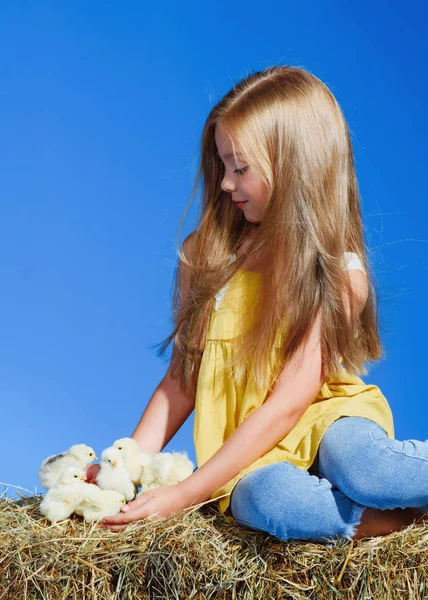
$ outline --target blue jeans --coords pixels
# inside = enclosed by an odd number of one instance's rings
[[[303,470],[286,461],[267,465],[246,474],[235,487],[231,496],[230,509],[233,517],[238,524],[251,529],[265,532],[282,540],[296,539],[327,543],[339,538],[352,539],[366,507],[389,509],[413,507],[428,513],[428,443],[412,439],[404,441],[390,439],[383,428],[370,419],[359,417],[341,417],[328,427],[321,440],[316,458],[309,470]]]

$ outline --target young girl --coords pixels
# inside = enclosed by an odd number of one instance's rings
[[[388,402],[376,385],[365,383],[358,375],[367,373],[364,362],[379,360],[384,354],[378,333],[376,293],[368,264],[363,237],[360,202],[349,131],[341,110],[330,90],[314,75],[298,67],[276,66],[251,75],[233,87],[211,111],[203,129],[198,179],[203,176],[202,208],[198,226],[184,241],[176,274],[173,303],[174,331],[163,343],[161,354],[174,338],[174,348],[170,367],[153,395],[133,435],[145,452],[160,452],[195,408],[194,435],[198,469],[180,484],[150,490],[124,508],[124,514],[104,519],[103,526],[117,531],[138,518],[166,516],[187,507],[218,497],[220,511],[233,523],[270,534],[282,540],[297,539],[325,542],[335,539],[387,534],[424,517],[428,510],[428,444],[417,440],[394,440],[393,418]]]

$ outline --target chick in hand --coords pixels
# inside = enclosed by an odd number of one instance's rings
[[[111,446],[103,451],[101,457],[101,467],[96,479],[98,486],[104,490],[114,490],[124,496],[127,502],[134,499],[136,490],[135,486],[132,481],[129,473],[125,466],[120,450]]]
[[[42,486],[48,490],[54,486],[58,482],[62,472],[69,466],[74,466],[78,468],[83,469],[93,461],[98,459],[94,451],[91,447],[84,444],[77,444],[70,447],[67,451],[54,455],[50,456],[43,461],[39,469],[39,478]]]
[[[146,461],[145,459],[148,455],[142,452],[140,447],[136,440],[130,437],[127,437],[116,440],[112,446],[118,449],[121,453],[124,464],[130,475],[132,481],[136,486],[140,485],[140,481],[142,473],[143,467]]]
[[[96,485],[85,483],[80,500],[75,509],[75,513],[82,516],[86,522],[91,522],[96,520],[100,520],[104,517],[119,514],[121,507],[125,505],[126,501],[124,496],[118,492],[113,490],[104,490]]]
[[[144,467],[140,482],[141,489],[137,496],[138,497],[148,490],[163,486],[170,486],[182,481],[192,474],[194,467],[193,463],[187,456],[185,452],[181,453],[176,453],[162,452],[153,456],[149,464]]]
[[[77,467],[69,466],[61,475],[56,485],[49,489],[40,504],[40,513],[44,516],[53,524],[60,520],[66,519],[73,513],[81,498],[85,484],[86,477],[83,470]]]

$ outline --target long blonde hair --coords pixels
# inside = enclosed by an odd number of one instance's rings
[[[320,79],[302,68],[290,66],[273,66],[248,76],[233,87],[212,109],[204,125],[201,141],[201,158],[190,200],[180,221],[179,227],[198,189],[199,181],[203,177],[201,210],[197,227],[192,236],[192,260],[178,249],[179,258],[190,272],[189,294],[180,302],[180,268],[176,267],[172,308],[174,331],[162,342],[161,355],[173,339],[180,355],[171,375],[179,377],[182,388],[192,395],[196,392],[199,369],[215,295],[241,267],[246,257],[230,260],[253,227],[220,186],[225,169],[217,153],[215,130],[217,125],[236,139],[250,169],[254,169],[267,185],[267,208],[254,236],[250,252],[262,252],[266,259],[262,286],[257,294],[255,316],[251,327],[237,342],[237,352],[229,366],[246,365],[259,391],[270,391],[278,374],[268,368],[272,349],[279,330],[286,331],[278,365],[279,370],[289,361],[305,338],[318,312],[322,315],[322,356],[324,377],[337,376],[341,361],[348,372],[358,375],[368,373],[364,361],[377,360],[384,355],[378,332],[377,311],[377,292],[364,244],[359,192],[349,131],[340,107],[330,90]],[[357,320],[348,323],[343,301],[343,285],[347,286],[353,308],[352,291],[342,266],[344,251],[357,252],[369,277],[369,296]]]

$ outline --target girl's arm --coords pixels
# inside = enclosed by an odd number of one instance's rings
[[[179,380],[173,380],[170,373],[179,358],[178,350],[175,344],[174,345],[171,362],[167,372],[153,394],[144,412],[131,437],[138,442],[142,450],[150,454],[161,452],[188,418],[194,409],[195,405],[195,398],[185,393],[181,388]],[[190,272],[187,266],[181,260],[179,265],[180,283],[180,302],[183,303],[189,292],[190,280]],[[191,232],[184,241],[181,250],[188,259],[192,258],[194,251],[195,232]]]
[[[159,384],[144,411],[144,412],[131,437],[137,441],[142,451],[152,454],[161,452],[164,448],[174,436],[194,410],[194,401],[182,393],[181,389],[166,377]]]
[[[188,418],[194,409],[195,405],[195,399],[183,393],[178,383],[171,379],[167,373],[153,394],[144,412],[131,437],[137,441],[142,451],[152,454],[161,452]]]
[[[243,469],[247,467],[270,450],[291,431],[314,399],[325,381],[322,366],[321,343],[321,316],[319,312],[305,340],[299,350],[281,372],[270,394],[262,405],[247,417],[213,456],[196,471],[183,481],[185,491],[192,503],[199,503],[210,499],[213,493],[232,479]],[[362,310],[367,299],[367,278],[360,270],[348,271],[352,290],[357,299],[357,312]],[[349,320],[356,316],[351,317],[349,302],[345,301],[345,309]]]

